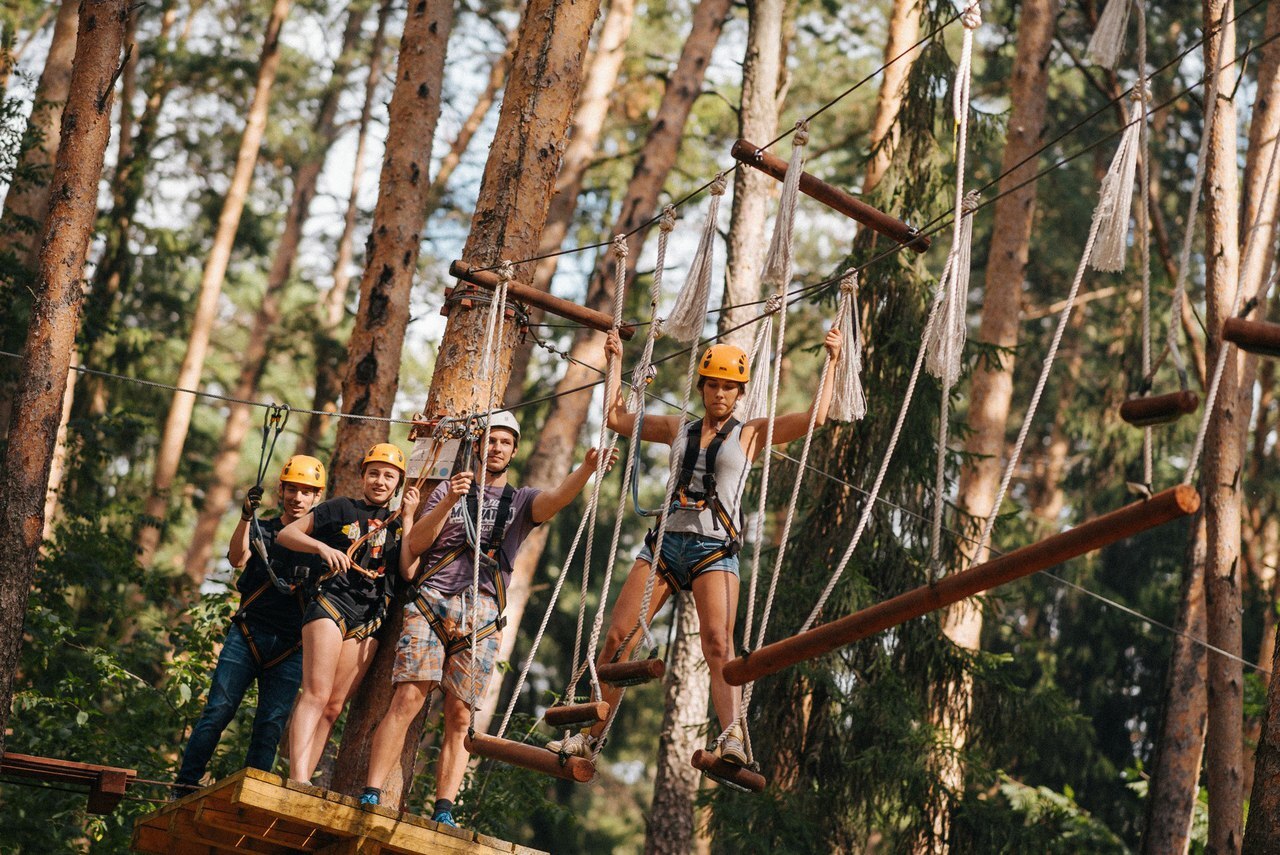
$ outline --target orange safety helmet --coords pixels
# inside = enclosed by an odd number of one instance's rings
[[[324,490],[326,483],[326,475],[325,468],[321,461],[315,457],[304,455],[293,455],[286,463],[280,473],[280,482],[314,487]]]
[[[406,462],[402,451],[392,443],[378,443],[370,448],[361,463],[361,472],[370,462],[379,462],[391,465],[398,469],[403,477],[406,472]]]
[[[698,374],[703,377],[710,377],[742,383],[747,383],[751,377],[747,354],[740,348],[727,344],[713,344],[706,350],[699,363]]]

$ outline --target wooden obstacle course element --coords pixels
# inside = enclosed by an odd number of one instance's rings
[[[599,681],[618,688],[634,686],[662,678],[665,674],[665,662],[655,657],[632,661],[610,662],[597,667],[597,674]]]
[[[1153,396],[1134,397],[1127,400],[1120,407],[1120,416],[1126,423],[1138,427],[1146,427],[1169,423],[1177,420],[1182,416],[1195,412],[1200,403],[1198,394],[1187,390]]]
[[[1179,485],[997,558],[848,615],[761,648],[725,664],[723,674],[730,685],[743,685],[807,659],[813,658],[1010,581],[1016,580],[1192,513],[1199,508],[1200,496],[1190,485]]]
[[[469,752],[481,757],[536,771],[550,776],[579,783],[588,783],[595,776],[595,766],[591,760],[575,756],[563,756],[542,747],[495,737],[484,734],[474,733],[467,736],[465,746]]]
[[[508,283],[508,298],[522,303],[538,307],[555,315],[602,332],[608,332],[613,327],[613,318],[608,314],[585,307],[515,281]],[[453,261],[450,266],[450,275],[465,282],[493,291],[497,288],[501,280],[499,274],[493,270],[482,269],[462,261]],[[624,324],[618,329],[621,338],[630,340],[636,331],[632,325]]]
[[[245,769],[204,789],[195,792],[135,821],[132,846],[135,851],[165,855],[219,855],[226,853],[253,853],[263,855],[304,852],[319,855],[497,855],[537,855],[537,851],[464,829],[443,826],[428,819],[382,807],[360,806],[355,798],[297,782],[289,782],[259,770]]]
[[[698,749],[691,760],[692,766],[719,783],[744,792],[760,792],[766,785],[766,780],[762,775],[747,767],[725,761],[710,751],[703,749]]]
[[[137,776],[136,770],[7,752],[0,756],[0,773],[50,782],[88,785],[88,813],[109,814],[113,812],[123,797],[129,785]]]
[[[1280,358],[1280,324],[1249,320],[1242,318],[1234,317],[1226,320],[1223,325],[1222,338],[1235,344],[1245,351],[1267,357]]]
[[[547,709],[544,718],[547,724],[556,728],[571,728],[586,727],[605,721],[608,716],[610,707],[608,703],[602,701],[580,704],[556,705]]]
[[[843,190],[804,171],[799,182],[799,191],[830,208],[921,254],[929,248],[931,239],[906,223],[871,206]],[[739,138],[731,148],[731,154],[737,161],[754,168],[780,181],[784,181],[789,165],[787,161],[763,151],[753,143]]]

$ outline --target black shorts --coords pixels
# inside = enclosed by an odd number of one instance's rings
[[[375,599],[353,596],[351,592],[322,587],[307,605],[303,619],[304,625],[316,620],[327,619],[334,621],[338,626],[344,639],[354,638],[361,639],[372,636],[380,627],[385,617],[388,601],[388,596],[380,596]]]

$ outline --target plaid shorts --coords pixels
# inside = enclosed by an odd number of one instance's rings
[[[476,660],[473,664],[470,645],[471,607],[468,590],[452,596],[446,596],[428,587],[423,587],[420,592],[434,614],[441,619],[447,632],[454,638],[462,637],[467,645],[450,656],[446,656],[445,645],[414,602],[407,605],[402,633],[397,645],[392,677],[393,683],[414,682],[438,682],[443,690],[469,704],[474,704],[485,692],[492,674],[502,634],[500,630],[478,641]],[[495,597],[481,592],[478,613],[478,623],[482,630],[498,615]]]

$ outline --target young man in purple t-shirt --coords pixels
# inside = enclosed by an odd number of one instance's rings
[[[435,487],[405,544],[410,560],[422,555],[415,578],[406,578],[418,589],[407,607],[392,676],[395,689],[389,710],[374,734],[367,780],[361,804],[379,804],[381,788],[399,756],[410,724],[437,685],[444,695],[444,733],[436,775],[435,821],[456,826],[451,812],[469,757],[464,745],[472,707],[486,692],[501,638],[500,616],[515,554],[534,527],[552,518],[580,493],[599,464],[600,452],[590,448],[583,463],[552,490],[510,486],[507,472],[519,444],[520,428],[513,416],[502,411],[491,416],[488,447],[482,456],[486,471],[484,502],[479,502],[472,472],[461,472]],[[478,604],[471,601],[475,556],[467,540],[466,510],[476,522],[481,549],[480,591]],[[471,651],[473,605],[479,630],[475,661]]]

